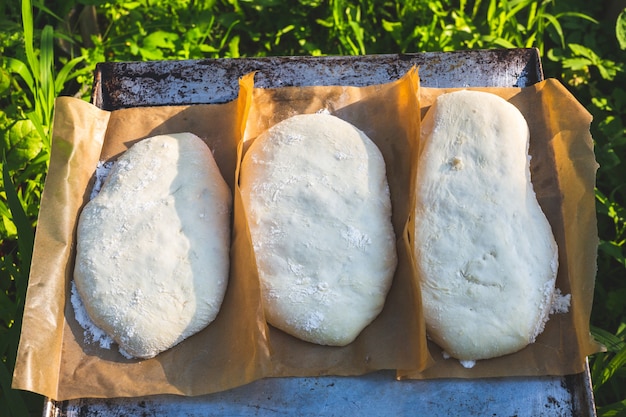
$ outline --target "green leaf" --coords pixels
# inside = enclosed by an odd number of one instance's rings
[[[626,346],[626,342],[617,336],[610,332],[601,328],[595,326],[591,326],[591,332],[595,339],[607,348],[607,351],[615,353],[621,350]]]
[[[9,89],[11,82],[11,77],[8,71],[3,68],[0,67],[0,94],[4,93],[5,91]]]
[[[16,171],[23,168],[26,164],[37,156],[43,148],[42,139],[31,120],[17,120],[10,129],[5,132],[3,139],[3,143],[6,161],[7,169],[11,171]]]
[[[48,130],[48,125],[44,125],[43,121],[39,113],[35,111],[30,112],[26,113],[27,118],[31,121],[34,127],[42,140],[42,142],[46,149],[49,150],[51,145],[50,143],[51,137],[47,134]]]
[[[617,39],[621,49],[624,50],[626,49],[626,9],[624,9],[619,15],[617,19],[616,26],[616,31],[615,29]]]
[[[161,49],[174,50],[175,46],[175,42],[179,37],[176,33],[167,32],[159,30],[150,34],[143,39],[143,47],[148,50]]]
[[[398,32],[402,29],[402,25],[403,26],[401,22],[395,22],[389,21],[385,19],[382,19],[382,25],[384,30],[391,33]]]
[[[334,23],[332,20],[328,19],[329,20],[320,19],[316,19],[317,20],[315,22],[319,25],[323,27],[330,28],[334,27]]]
[[[278,30],[275,35],[274,44],[276,46],[280,44],[281,37],[285,34],[290,32],[294,30],[296,26],[291,24],[286,26],[282,29]]]
[[[124,9],[131,10],[135,9],[142,6],[141,2],[137,1],[125,1],[127,2],[122,2],[122,5]]]
[[[232,38],[228,43],[229,57],[232,58],[236,58],[240,57],[239,45],[240,43],[240,36],[236,35],[232,37]]]
[[[597,56],[591,49],[585,46],[579,44],[573,43],[571,43],[567,45],[572,51],[574,54],[586,57],[593,61],[598,57]]]
[[[17,229],[15,225],[11,219],[10,213],[9,211],[8,215],[3,215],[2,218],[2,225],[4,236],[8,238],[14,238],[17,234]]]
[[[585,58],[570,58],[562,60],[562,64],[564,68],[569,68],[573,70],[579,70],[587,68],[590,65],[592,65],[592,63],[589,59]]]

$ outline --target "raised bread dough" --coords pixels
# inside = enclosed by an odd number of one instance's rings
[[[460,91],[441,95],[426,115],[422,125],[422,146],[418,163],[415,223],[415,254],[420,274],[425,316],[429,336],[451,356],[466,361],[490,358],[515,352],[533,342],[547,321],[553,296],[558,265],[557,247],[549,224],[537,201],[531,181],[528,156],[529,131],[526,121],[516,107],[494,94],[474,91]]]
[[[205,327],[214,320],[220,308],[228,282],[229,264],[231,192],[221,175],[210,150],[202,140],[190,133],[150,137],[137,143],[119,157],[98,195],[86,204],[80,216],[77,232],[77,250],[74,277],[78,291],[93,322],[113,338],[125,352],[134,357],[148,358],[170,348]]]
[[[240,183],[258,267],[266,316],[270,324],[305,341],[325,345],[342,346],[351,343],[382,310],[397,264],[395,236],[391,222],[391,204],[384,159],[378,148],[365,134],[349,123],[329,114],[310,114],[291,117],[272,127],[253,142],[242,161]]]

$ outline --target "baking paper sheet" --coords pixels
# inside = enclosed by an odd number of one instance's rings
[[[517,106],[527,120],[530,130],[531,179],[539,202],[550,223],[559,248],[559,268],[556,285],[564,295],[571,294],[571,304],[568,313],[551,315],[543,333],[538,336],[535,343],[516,353],[493,359],[478,361],[472,369],[465,368],[456,359],[445,359],[440,348],[433,343],[429,343],[435,364],[424,371],[398,371],[398,377],[423,379],[449,377],[469,378],[515,376],[560,375],[576,374],[584,371],[586,357],[603,349],[590,335],[589,321],[593,299],[598,238],[597,233],[594,190],[597,165],[593,151],[593,143],[590,133],[591,116],[557,80],[549,79],[532,86],[523,88],[473,88],[497,94]],[[420,88],[421,114],[425,114],[438,95],[459,89],[444,89]]]
[[[34,391],[57,400],[91,397],[131,397],[159,394],[199,395],[235,387],[257,379],[266,374],[269,355],[266,338],[266,326],[259,300],[259,288],[253,276],[242,266],[251,262],[251,253],[238,249],[242,244],[242,235],[235,230],[231,247],[231,268],[228,287],[221,309],[215,321],[202,331],[169,350],[147,360],[128,360],[114,348],[106,349],[85,339],[83,329],[75,320],[73,307],[69,300],[69,290],[73,272],[75,227],[80,209],[87,200],[92,187],[93,175],[99,160],[106,161],[113,159],[139,139],[159,134],[191,131],[203,139],[213,151],[217,163],[227,183],[233,190],[237,143],[240,138],[242,121],[237,100],[226,104],[124,109],[111,112],[102,111],[87,103],[71,98],[58,98],[56,105],[53,145],[49,172],[42,201],[18,360],[15,371],[14,387]]]
[[[241,139],[255,111],[253,104],[253,74],[242,78],[240,99],[225,104],[136,108],[105,112],[77,99],[61,98],[57,99],[51,166],[42,201],[18,360],[14,376],[14,387],[38,392],[53,399],[133,397],[159,394],[199,395],[225,390],[263,377],[284,374],[360,374],[377,369],[393,369],[412,366],[421,369],[428,355],[413,275],[408,261],[403,216],[407,218],[409,199],[404,198],[404,214],[396,217],[399,246],[403,248],[403,283],[394,298],[410,313],[397,323],[397,303],[392,301],[380,317],[387,317],[385,326],[376,325],[366,332],[369,348],[360,343],[348,348],[324,352],[324,362],[319,354],[302,356],[299,352],[309,350],[284,351],[277,335],[271,344],[268,338],[268,327],[263,316],[253,251],[239,194],[235,187],[236,168],[241,154]],[[189,130],[204,139],[213,152],[221,172],[234,193],[233,235],[230,279],[225,299],[217,319],[204,330],[171,349],[147,360],[127,359],[115,349],[106,349],[85,339],[83,329],[75,319],[73,305],[69,302],[74,260],[75,227],[81,209],[90,194],[98,161],[111,161],[137,141],[150,136]],[[406,116],[417,112],[417,73],[413,72],[402,80],[388,85],[352,89],[347,95],[342,87],[316,91],[328,98],[341,93],[345,107],[336,109],[347,117],[366,119],[383,110],[395,121],[398,109]],[[391,151],[398,152],[402,159],[394,176],[410,179],[411,157],[404,153],[410,145],[409,137],[416,134],[420,119],[407,117],[400,149],[387,137]],[[393,193],[402,196],[404,192],[396,185]],[[394,161],[399,156],[387,154],[388,161]],[[382,99],[394,100],[386,104]]]
[[[413,68],[398,81],[367,87],[291,87],[272,89],[254,88],[244,138],[246,146],[260,134],[275,124],[293,115],[327,112],[351,123],[365,133],[379,148],[385,160],[393,210],[392,221],[397,240],[398,266],[382,312],[352,343],[344,347],[330,347],[304,342],[270,326],[270,344],[272,352],[272,376],[351,375],[356,375],[375,370],[404,368],[406,364],[422,369],[430,363],[425,341],[425,328],[421,312],[421,302],[407,232],[409,217],[414,208],[414,193],[411,186],[414,176],[414,161],[417,150],[415,138],[419,135],[419,106],[417,92],[419,83],[417,69]]]
[[[228,389],[266,376],[300,376],[360,374],[375,369],[399,369],[397,378],[417,378],[561,375],[582,372],[586,356],[602,349],[588,333],[595,275],[597,240],[594,193],[596,165],[589,129],[591,116],[557,81],[549,80],[528,88],[484,89],[499,94],[519,107],[530,123],[533,185],[553,229],[559,246],[560,266],[557,285],[563,293],[573,295],[569,313],[553,316],[535,344],[516,354],[480,362],[470,370],[453,360],[444,360],[439,348],[426,342],[415,269],[412,265],[412,177],[419,134],[411,144],[407,137],[419,129],[419,115],[424,113],[436,95],[448,90],[417,88],[416,73],[408,73],[402,80],[373,87],[322,87],[265,90],[253,89],[252,76],[243,78],[240,99],[226,104],[137,108],[107,112],[74,98],[57,98],[50,169],[43,194],[13,388],[37,392],[57,400],[92,397],[135,397],[156,394],[198,395]],[[327,348],[301,342],[267,325],[263,316],[252,248],[236,183],[237,167],[245,148],[243,140],[252,140],[259,132],[292,113],[319,111],[323,108],[363,129],[379,146],[386,160],[394,207],[394,227],[397,233],[400,264],[383,313],[353,344],[345,348]],[[213,151],[220,169],[235,195],[231,280],[220,316],[210,327],[170,350],[148,360],[128,360],[113,349],[104,349],[84,341],[83,329],[76,323],[69,296],[73,268],[75,225],[81,208],[87,200],[98,160],[112,160],[136,141],[152,135],[190,130],[205,140]],[[267,112],[263,103],[271,103],[275,111]]]

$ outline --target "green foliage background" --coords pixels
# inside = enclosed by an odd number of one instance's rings
[[[183,59],[289,55],[350,55],[491,48],[538,47],[541,53],[546,77],[559,78],[595,118],[591,127],[599,169],[597,177],[597,217],[601,242],[598,251],[598,271],[592,321],[593,334],[607,346],[607,351],[589,358],[599,416],[626,416],[626,70],[626,2],[622,0],[371,0],[301,0],[289,2],[274,0],[37,0],[5,0],[0,5],[0,159],[2,174],[0,185],[1,240],[0,251],[0,416],[41,415],[42,397],[10,388],[16,353],[39,204],[49,160],[51,123],[56,95],[72,95],[89,101],[95,63],[105,61]]]

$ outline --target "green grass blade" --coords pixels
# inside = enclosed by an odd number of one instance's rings
[[[12,181],[6,162],[3,157],[2,172],[2,176],[7,202],[12,214],[13,221],[18,231],[18,245],[20,252],[22,264],[22,273],[24,277],[28,277],[28,272],[32,255],[34,240],[34,231],[31,224],[26,215],[23,207]]]
[[[519,3],[512,8],[506,12],[504,20],[509,21],[507,20],[512,20],[520,11],[528,7],[529,4],[534,4],[534,0],[527,0]]]
[[[236,20],[230,24],[222,38],[219,48],[220,50],[223,49],[226,44],[226,43],[230,37],[231,32],[235,26],[239,24],[241,20]]]
[[[55,78],[54,86],[54,90],[55,96],[59,95],[62,91],[66,82],[71,79],[76,75],[72,73],[78,64],[85,60],[85,56],[79,56],[66,63],[57,74]]]
[[[356,40],[357,44],[351,42],[352,47],[353,51],[353,55],[366,55],[365,46],[363,40],[363,31],[359,24],[354,21],[349,21],[349,25],[353,32]]]
[[[491,26],[491,23],[494,19],[497,8],[497,4],[499,3],[495,0],[491,0],[489,3],[485,21],[486,20]]]
[[[41,33],[40,46],[39,79],[44,87],[48,85],[50,81],[52,68],[54,63],[54,32],[52,26],[46,25]]]
[[[24,35],[25,45],[25,49],[27,60],[32,72],[39,68],[39,64],[34,49],[34,28],[31,0],[22,0],[22,18]]]
[[[485,42],[501,48],[514,48],[516,47],[513,43],[506,39],[501,38],[492,36],[482,36],[481,39]]]
[[[54,46],[53,41],[54,33],[53,29],[50,25],[46,25],[41,33],[39,77],[41,88],[40,95],[42,99],[42,107],[43,123],[48,127],[52,122],[51,117],[54,104],[54,92],[55,84],[53,75],[54,55]]]
[[[34,6],[38,9],[53,17],[61,23],[65,20],[61,17],[51,9],[43,4],[45,2],[42,0],[36,0]]]
[[[3,59],[5,59],[7,63],[7,68],[10,72],[19,76],[24,81],[31,92],[34,96],[36,87],[35,85],[35,81],[27,65],[21,61],[17,59],[9,57]]]
[[[597,389],[601,386],[608,382],[618,371],[626,366],[626,347],[624,347],[610,360],[602,370],[599,375],[599,379],[594,382],[594,389],[598,390]]]
[[[547,20],[552,26],[558,35],[561,46],[562,47],[566,46],[565,45],[565,39],[563,31],[560,23],[558,19],[554,16],[547,13],[543,15],[543,18]]]
[[[529,10],[528,14],[528,18],[526,28],[527,32],[531,30],[536,18],[537,14],[537,3],[535,2],[531,2],[530,10]],[[540,11],[539,14],[541,15],[543,12],[544,7],[542,6]]]
[[[482,0],[476,0],[474,3],[474,5],[472,11],[471,18],[474,19],[476,18],[480,9],[480,7]]]
[[[617,352],[624,348],[626,344],[621,338],[608,331],[601,328],[595,326],[591,326],[591,332],[595,339],[606,347],[608,352]]]
[[[586,20],[592,23],[597,24],[600,22],[594,18],[593,17],[583,13],[577,12],[564,12],[556,15],[556,19],[560,19],[564,16],[571,17],[576,17],[581,19]]]

